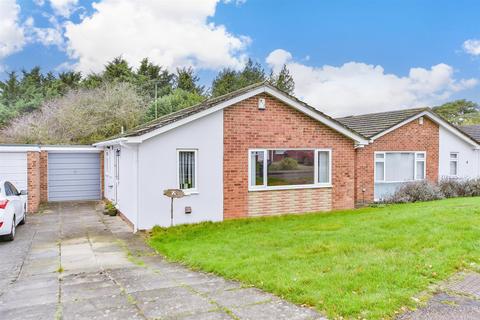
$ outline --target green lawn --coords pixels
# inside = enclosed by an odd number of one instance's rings
[[[155,228],[149,241],[152,246],[171,260],[246,283],[276,294],[296,303],[310,305],[332,317],[361,318],[373,319],[393,317],[402,306],[414,306],[413,296],[424,290],[431,284],[446,278],[457,270],[463,268],[477,268],[480,261],[480,198],[460,198],[440,201],[325,213],[249,219],[175,227],[168,229]]]

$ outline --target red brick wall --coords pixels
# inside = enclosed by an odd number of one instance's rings
[[[27,210],[30,214],[38,211],[40,202],[40,152],[27,152],[27,174],[28,196],[28,206]]]
[[[46,151],[41,151],[40,154],[40,202],[47,202],[48,200],[48,152]]]
[[[248,216],[248,149],[253,148],[332,148],[332,169],[333,185],[330,209],[354,208],[354,177],[355,157],[354,142],[326,126],[277,100],[267,95],[260,95],[244,100],[224,110],[224,215],[226,219]],[[258,110],[258,97],[266,97],[266,110]],[[281,194],[283,190],[267,191]]]
[[[374,198],[374,152],[379,151],[426,151],[427,155],[426,168],[426,174],[427,180],[434,182],[438,182],[439,148],[439,126],[425,117],[423,125],[419,124],[419,120],[414,120],[407,124],[381,137],[365,147],[356,149],[356,193],[356,201],[357,205],[361,205],[365,203],[373,202]]]

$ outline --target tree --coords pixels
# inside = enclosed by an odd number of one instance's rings
[[[253,84],[265,81],[266,79],[265,71],[264,70],[259,63],[255,63],[249,58],[244,68],[240,72],[232,70],[227,68],[222,70],[212,82],[212,96],[214,97],[226,94]]]
[[[284,64],[281,70],[278,75],[275,75],[272,70],[270,77],[269,82],[276,87],[281,90],[284,91],[289,94],[293,94],[294,92],[295,87],[295,83],[293,78],[290,73],[286,65]]]
[[[256,64],[252,59],[248,59],[248,60],[244,68],[239,75],[239,87],[242,88],[247,86],[253,84],[265,81],[266,79],[265,71],[264,70],[258,62]]]
[[[143,93],[147,95],[151,98],[155,98],[155,93],[159,97],[170,93],[173,89],[173,83],[175,75],[171,73],[164,69],[160,66],[150,62],[148,58],[144,58],[141,62],[139,67],[136,73],[136,85]],[[156,85],[157,92],[155,92],[155,87]]]
[[[212,96],[215,97],[223,95],[238,89],[238,76],[237,72],[228,68],[224,68],[226,69],[221,70],[212,83],[212,87],[211,92]]]
[[[133,82],[134,78],[134,74],[131,68],[126,60],[121,57],[116,57],[105,66],[105,70],[103,74],[104,79],[109,82]]]
[[[126,83],[111,84],[105,83],[100,88],[71,90],[64,96],[49,100],[42,105],[41,109],[24,115],[13,120],[1,133],[1,142],[24,143],[59,144],[89,144],[112,136],[120,133],[122,127],[128,129],[139,125],[144,118],[147,107],[144,99],[137,94],[137,90],[133,85]]]
[[[164,96],[160,98],[155,102],[151,103],[146,115],[146,120],[149,121],[161,116],[166,115],[179,110],[192,106],[201,102],[206,99],[203,96],[193,92],[186,91],[182,89],[176,89],[170,94]]]
[[[7,79],[4,83],[0,81],[0,99],[1,103],[3,103],[5,107],[14,105],[15,101],[19,98],[20,94],[20,84],[16,72],[11,72],[7,74]]]
[[[480,123],[480,107],[477,103],[463,99],[445,103],[440,106],[434,107],[433,110],[440,115],[452,123],[457,125],[472,124]]]
[[[201,95],[202,95],[206,89],[198,84],[199,78],[191,67],[186,68],[177,68],[177,72],[175,76],[175,89],[181,89],[185,91]]]

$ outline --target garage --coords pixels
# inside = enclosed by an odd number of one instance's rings
[[[12,182],[18,190],[27,190],[27,152],[0,152],[0,180],[6,180]]]
[[[48,154],[48,201],[101,200],[101,179],[100,156],[98,152],[50,152]]]

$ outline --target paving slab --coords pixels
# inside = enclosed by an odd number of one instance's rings
[[[102,216],[95,202],[67,202],[50,204],[42,213],[30,216],[27,223],[17,229],[17,239],[12,242],[0,242],[0,256],[10,257],[0,262],[0,319],[152,319],[216,320],[231,319],[318,319],[322,316],[310,309],[296,306],[255,288],[243,287],[240,283],[202,272],[193,271],[181,265],[168,262],[147,245],[141,234],[135,235],[119,217]]]

